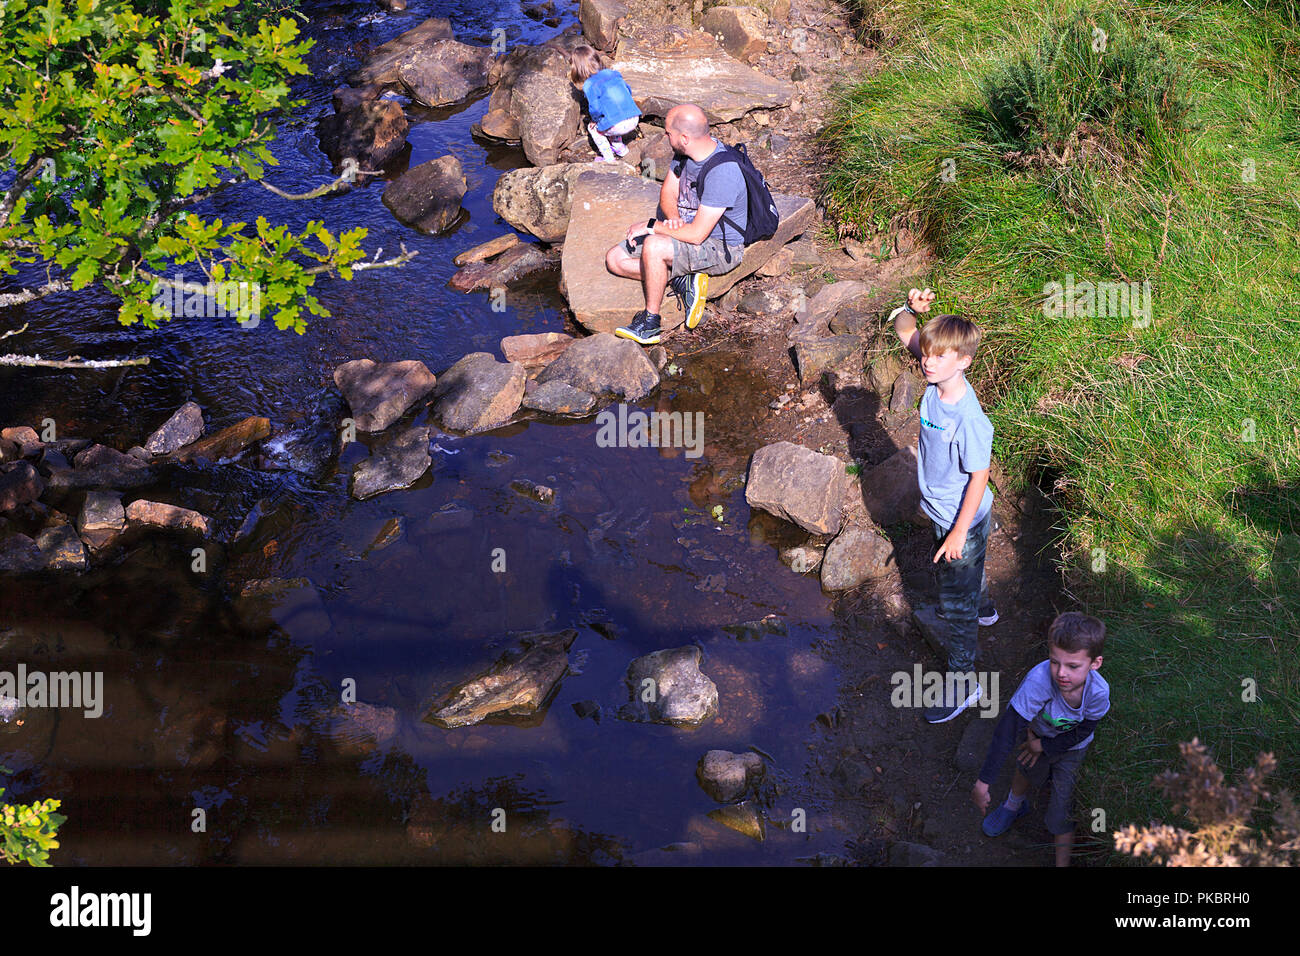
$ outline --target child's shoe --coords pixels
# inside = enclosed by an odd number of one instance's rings
[[[1000,836],[1008,830],[1016,820],[1029,812],[1029,804],[1026,799],[1017,811],[1010,811],[1003,803],[985,816],[982,825],[982,830],[987,836],[994,837]]]

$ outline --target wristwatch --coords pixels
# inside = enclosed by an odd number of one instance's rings
[[[652,232],[658,220],[654,218],[650,218],[647,223],[647,229],[648,227]]]
[[[911,308],[909,303],[905,303],[902,308],[914,316],[919,318],[919,315]]]

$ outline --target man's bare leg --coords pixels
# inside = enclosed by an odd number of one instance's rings
[[[641,279],[647,312],[658,314],[668,279],[669,266],[672,260],[672,241],[666,236],[648,235],[642,244],[640,256],[633,256],[627,253],[621,243],[608,251],[606,257],[607,268],[612,274],[627,278]]]

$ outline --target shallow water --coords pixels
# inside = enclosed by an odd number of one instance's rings
[[[434,431],[434,467],[414,488],[359,502],[347,495],[347,479],[362,450],[346,450],[317,480],[287,471],[231,470],[203,477],[213,513],[238,521],[258,499],[270,499],[272,513],[246,547],[215,554],[205,574],[192,572],[189,551],[175,540],[147,539],[121,564],[77,579],[0,581],[0,664],[103,670],[105,715],[95,720],[67,711],[35,715],[21,733],[0,737],[0,762],[17,770],[8,797],[56,796],[63,800],[61,863],[606,862],[669,843],[694,840],[708,849],[681,862],[789,862],[840,847],[801,782],[813,719],[834,702],[837,675],[819,646],[834,636],[834,617],[814,577],[793,575],[778,562],[772,523],[749,513],[742,485],[755,409],[744,355],[713,350],[687,359],[643,407],[705,413],[705,455],[691,460],[678,450],[598,448],[595,422],[526,424],[467,439]],[[463,107],[422,113],[409,134],[411,166],[452,151],[466,170],[468,219],[448,235],[424,236],[396,221],[380,202],[381,182],[321,201],[293,203],[248,185],[233,188],[196,209],[227,221],[266,218],[294,226],[319,218],[336,231],[364,224],[366,249],[392,255],[402,242],[421,254],[405,267],[323,282],[314,291],[334,315],[313,321],[305,335],[191,317],[151,330],[118,326],[112,299],[96,292],[62,295],[6,317],[41,331],[10,342],[16,350],[97,358],[149,354],[149,366],[102,372],[0,369],[0,417],[6,425],[56,420],[60,436],[91,438],[124,449],[141,442],[186,399],[198,402],[211,426],[265,414],[281,429],[307,431],[336,365],[353,358],[420,359],[438,373],[469,351],[494,351],[502,335],[564,329],[554,278],[510,291],[505,312],[493,312],[485,295],[447,290],[454,255],[507,229],[491,209],[491,190],[502,171],[526,164],[521,151],[476,144],[468,129],[486,110],[487,96]],[[382,42],[432,16],[450,16],[457,38],[486,44],[497,24],[517,26],[522,42],[538,42],[576,21],[576,5],[557,4],[562,28],[545,28],[508,3],[413,4],[404,14],[376,14],[370,5],[336,5],[313,18],[312,76],[296,92],[307,101],[271,148],[281,164],[269,178],[286,191],[308,190],[332,177],[313,128],[361,48]],[[421,721],[432,699],[512,646],[511,631],[578,627],[569,673],[543,717],[447,731]],[[696,731],[619,721],[613,713],[628,697],[621,678],[634,656],[694,642],[704,649],[703,669],[720,687],[720,719]],[[714,805],[693,778],[705,750],[751,747],[774,757],[775,820],[806,809],[809,835],[775,829],[761,846],[702,818]],[[266,577],[311,579],[329,616],[327,631],[297,621],[269,640],[242,632],[221,584]],[[379,748],[361,747],[323,715],[350,678],[359,701],[396,710],[395,736]],[[773,613],[788,631],[747,640],[722,628]],[[437,531],[428,518],[450,503],[473,511],[468,527]],[[515,478],[555,487],[555,502],[545,506],[510,489]],[[571,704],[588,699],[603,705],[601,722],[579,718]],[[382,549],[371,544],[394,517],[402,532]],[[280,433],[268,452],[283,467],[286,439]],[[505,833],[491,829],[496,809],[505,810]]]

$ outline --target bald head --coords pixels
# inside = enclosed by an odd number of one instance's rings
[[[665,127],[681,134],[693,138],[704,137],[708,135],[709,129],[705,114],[699,107],[693,104],[681,104],[670,109],[665,118]]]

